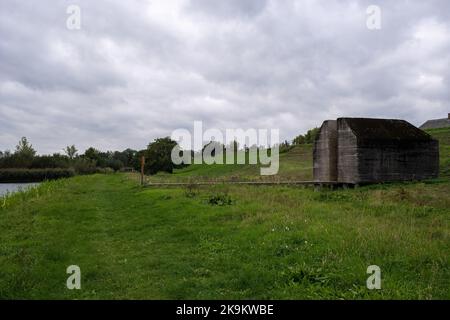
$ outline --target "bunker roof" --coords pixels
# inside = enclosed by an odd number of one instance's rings
[[[341,120],[345,121],[358,139],[369,141],[428,141],[433,139],[430,135],[404,120],[390,119],[359,118],[341,118],[337,120]]]

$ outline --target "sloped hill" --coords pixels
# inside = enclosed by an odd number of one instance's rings
[[[450,127],[448,128],[431,129],[425,130],[435,138],[439,140],[440,144],[440,161],[441,173],[441,177],[450,177]]]
[[[260,180],[264,181],[295,180],[312,180],[312,145],[297,146],[286,152],[280,154],[280,162],[278,174],[273,176],[260,176],[260,165],[239,164],[225,165],[216,164],[212,165],[203,164],[199,165],[194,164],[182,169],[175,170],[173,174],[161,173],[150,177],[150,181],[154,182],[159,181],[183,182],[191,180],[202,181],[213,181],[217,180],[224,181],[239,181]]]

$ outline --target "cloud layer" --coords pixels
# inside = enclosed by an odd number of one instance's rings
[[[192,128],[193,120],[203,120],[204,127],[227,128],[280,128],[282,139],[290,139],[327,119],[342,116],[357,116],[403,118],[417,125],[428,119],[446,117],[450,105],[450,4],[447,0],[423,1],[375,1],[381,7],[382,29],[377,31],[366,29],[366,9],[374,1],[326,0],[321,1],[231,0],[174,0],[92,1],[88,0],[52,1],[2,0],[0,4],[0,150],[12,149],[21,136],[27,136],[40,153],[59,152],[65,145],[76,144],[81,151],[90,146],[104,149],[144,148],[153,138],[170,135],[175,128]],[[67,8],[71,3],[81,7],[81,30],[70,30],[66,28]]]

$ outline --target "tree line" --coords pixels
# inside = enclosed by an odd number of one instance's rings
[[[13,152],[9,151],[0,152],[0,168],[5,169],[17,168],[24,169],[72,168],[79,173],[90,173],[95,172],[97,168],[109,168],[115,171],[119,170],[125,167],[130,167],[137,166],[137,162],[135,158],[137,151],[129,149],[119,152],[117,151],[113,152],[111,151],[103,152],[92,147],[88,148],[83,154],[78,154],[78,149],[73,145],[63,148],[64,154],[58,153],[51,155],[37,155],[36,151],[26,137],[22,137]]]
[[[34,170],[35,173],[45,169],[46,175],[49,175],[49,169],[56,169],[60,170],[62,175],[81,174],[90,174],[98,172],[114,172],[122,170],[140,170],[140,160],[143,155],[146,159],[145,166],[145,172],[148,174],[154,174],[161,171],[172,173],[174,169],[188,165],[186,164],[176,165],[172,163],[171,158],[172,149],[177,146],[177,142],[168,137],[155,139],[153,142],[149,143],[146,149],[140,150],[134,150],[129,148],[122,151],[108,151],[104,152],[93,147],[88,148],[83,154],[80,155],[75,145],[71,145],[64,148],[62,153],[55,153],[51,155],[38,155],[33,146],[26,137],[22,137],[13,151],[0,151],[0,170],[8,170],[9,176],[14,169],[20,169],[20,173],[26,170]],[[285,141],[279,145],[280,153],[286,152],[297,145],[308,144],[313,143],[319,128],[310,129],[305,135],[300,135],[294,138],[291,142]],[[190,150],[186,150],[190,155],[193,159],[195,152]],[[235,142],[234,149],[239,150],[239,145]],[[246,146],[243,146],[242,150],[247,151],[250,149]],[[72,170],[69,173],[60,169]],[[2,175],[0,172],[0,182]]]

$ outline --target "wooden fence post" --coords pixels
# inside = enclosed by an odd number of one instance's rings
[[[144,170],[145,160],[145,156],[142,156],[141,159],[141,186],[145,185],[144,184]]]

